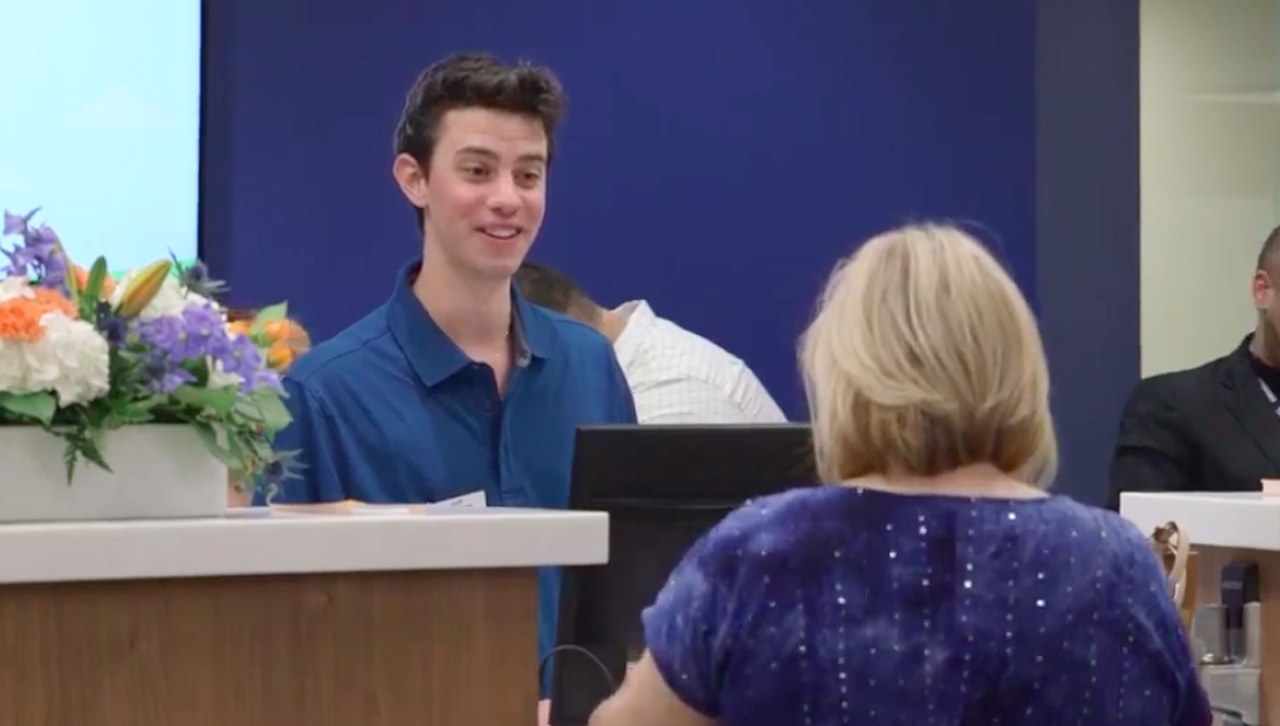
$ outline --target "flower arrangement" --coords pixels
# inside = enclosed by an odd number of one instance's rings
[[[280,366],[273,367],[267,359],[287,313],[284,304],[263,308],[250,320],[232,324],[214,297],[226,287],[211,278],[201,263],[184,266],[175,260],[161,260],[114,280],[101,256],[86,270],[69,259],[57,234],[49,226],[32,224],[37,210],[23,216],[4,212],[2,237],[17,236],[17,244],[0,247],[8,263],[0,268],[0,425],[38,425],[66,441],[64,461],[69,484],[81,459],[110,471],[103,447],[107,433],[119,427],[151,423],[189,425],[236,479],[272,489],[290,473],[294,453],[273,450],[273,436],[290,422],[280,383]]]

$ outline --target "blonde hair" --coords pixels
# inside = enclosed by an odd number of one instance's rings
[[[818,468],[824,481],[835,482],[873,475],[934,476],[972,464],[989,463],[1010,476],[1046,488],[1057,470],[1057,446],[1049,406],[1049,378],[1043,347],[1032,312],[1013,280],[980,243],[960,229],[943,225],[912,225],[875,236],[836,267],[822,296],[816,317],[800,341],[801,365],[810,406]]]

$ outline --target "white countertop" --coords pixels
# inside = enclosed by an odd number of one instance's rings
[[[608,558],[608,517],[607,513],[491,508],[458,508],[419,513],[338,514],[290,514],[262,508],[233,509],[222,518],[194,519],[0,524],[0,583],[18,583],[364,571],[494,568],[604,564]]]
[[[1156,527],[1173,520],[1185,529],[1193,546],[1216,547],[1280,551],[1280,495],[1255,493],[1122,493],[1120,514],[1133,522],[1145,533],[1150,533]]]

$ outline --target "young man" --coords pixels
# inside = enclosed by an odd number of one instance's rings
[[[415,211],[424,239],[423,257],[400,270],[389,301],[297,362],[284,381],[294,422],[276,439],[279,449],[301,451],[299,477],[286,482],[275,501],[310,503],[348,500],[383,503],[434,502],[483,491],[489,505],[556,508],[566,506],[575,429],[583,424],[635,422],[633,401],[608,341],[591,327],[529,304],[513,289],[512,278],[533,242],[543,220],[554,133],[564,105],[564,94],[551,72],[525,65],[507,66],[488,56],[465,55],[448,58],[425,70],[410,91],[395,136],[394,179]],[[544,654],[554,642],[559,573],[540,572],[540,648]]]
[[[746,363],[707,339],[657,316],[645,300],[631,301],[609,311],[594,301],[579,285],[563,273],[543,264],[524,262],[516,276],[517,286],[529,301],[588,323],[613,341],[615,351],[632,391],[641,424],[700,424],[785,423],[785,415]]]

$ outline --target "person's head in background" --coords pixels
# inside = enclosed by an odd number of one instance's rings
[[[607,309],[595,302],[585,290],[569,276],[554,268],[540,263],[524,261],[515,275],[515,282],[522,295],[530,302],[568,316],[594,327],[612,341],[616,341],[626,324],[626,317]]]
[[[507,65],[486,54],[455,55],[425,69],[409,92],[395,132],[393,174],[403,194],[414,209],[420,231],[424,233],[425,274],[437,275],[465,288],[507,285],[538,233],[545,213],[547,172],[554,153],[554,135],[567,102],[559,82],[550,71],[525,64]]]
[[[1267,237],[1259,254],[1252,283],[1252,293],[1257,316],[1256,328],[1250,347],[1254,356],[1271,367],[1280,368],[1280,227],[1275,227]]]
[[[1057,444],[1049,407],[1049,374],[1037,323],[1018,287],[994,257],[975,239],[953,226],[913,225],[876,236],[837,266],[821,299],[817,316],[801,339],[800,359],[810,406],[819,473],[827,484],[871,477],[928,486],[933,478],[963,472],[998,474],[1046,489],[1057,469]]]

